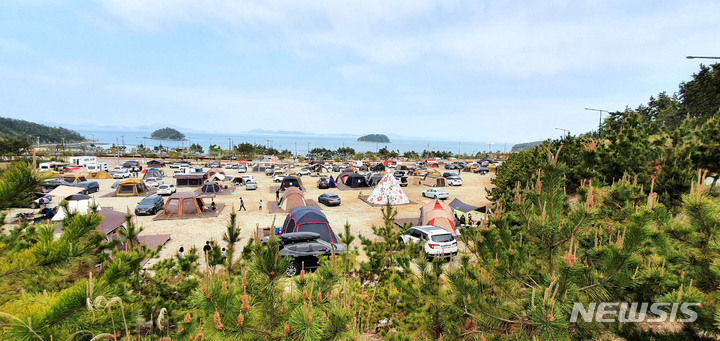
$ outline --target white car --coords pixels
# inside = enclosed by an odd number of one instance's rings
[[[247,171],[248,170],[246,165],[244,164],[239,164],[237,169],[239,173],[246,173]]]
[[[417,226],[411,228],[404,234],[399,237],[402,243],[423,243],[424,252],[428,255],[434,257],[442,256],[443,257],[449,257],[457,255],[458,250],[456,238],[448,231],[435,226]]]
[[[445,199],[449,198],[449,193],[446,191],[442,189],[436,188],[431,188],[422,192],[422,196],[425,197],[439,199]]]
[[[311,173],[310,169],[304,168],[296,172],[297,175],[310,175]]]
[[[446,182],[451,186],[461,186],[463,182],[462,183],[462,179],[458,176],[451,176],[446,178]]]
[[[256,190],[257,188],[257,183],[251,180],[247,181],[245,183],[246,190]]]
[[[160,195],[170,195],[176,192],[176,188],[174,185],[170,184],[162,184],[158,186],[157,194]]]
[[[286,176],[285,174],[278,174],[274,176],[273,179],[274,182],[282,182],[283,180]]]
[[[254,179],[253,175],[241,175],[242,180],[243,178],[243,183],[247,182],[248,181],[254,181]]]
[[[126,168],[122,168],[121,170],[117,170],[117,167],[112,173],[113,178],[116,179],[120,179],[129,178],[131,175],[130,170]]]
[[[164,184],[164,180],[161,178],[155,177],[151,177],[144,180],[144,181],[147,187],[157,187],[163,184]]]

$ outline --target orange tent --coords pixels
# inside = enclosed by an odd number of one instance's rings
[[[457,233],[454,222],[454,216],[450,207],[436,199],[427,203],[420,208],[420,212],[419,225],[433,225],[442,228],[455,235],[457,235]]]

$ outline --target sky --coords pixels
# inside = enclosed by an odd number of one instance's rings
[[[306,0],[301,1],[207,0],[100,0],[96,1],[2,0],[0,10],[0,116],[67,126],[88,125],[115,127],[173,127],[201,132],[235,133],[255,129],[357,134],[380,133],[426,138],[460,138],[468,141],[525,142],[560,137],[563,128],[575,134],[597,129],[598,113],[583,108],[617,111],[647,103],[650,97],[664,91],[673,93],[698,70],[700,63],[711,64],[711,60],[687,60],[688,55],[719,56],[720,1],[707,1],[556,1]]]

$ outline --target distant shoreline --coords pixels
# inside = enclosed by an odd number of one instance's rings
[[[386,142],[382,142],[366,141],[362,141],[358,140],[357,142],[364,143],[393,143],[390,141]]]
[[[168,139],[160,138],[146,137],[142,137],[145,139],[157,140],[162,141],[185,141],[189,140],[187,138],[179,139]]]

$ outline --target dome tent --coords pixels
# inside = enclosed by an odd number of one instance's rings
[[[352,188],[365,187],[369,187],[366,179],[361,175],[356,173],[353,173],[348,175],[345,179],[344,184],[349,187]]]
[[[180,192],[172,195],[168,198],[163,211],[164,214],[170,216],[189,216],[202,215],[202,208],[204,205],[204,201],[193,192]]]
[[[391,174],[386,174],[378,183],[377,185],[366,201],[371,204],[382,205],[389,203],[392,205],[398,205],[411,203],[400,185],[399,181]]]
[[[431,225],[443,228],[454,235],[458,234],[455,226],[453,213],[451,208],[437,199],[433,200],[424,205],[420,209],[420,217],[417,225]]]
[[[332,244],[338,244],[339,241],[336,235],[330,226],[326,216],[317,208],[310,206],[303,206],[292,209],[286,218],[281,229],[281,233],[302,232],[314,232],[319,234],[321,239]]]
[[[138,179],[128,179],[118,184],[115,192],[115,196],[138,196],[142,194],[147,192],[148,190],[144,182]]]
[[[158,178],[162,179],[164,175],[160,170],[153,168],[149,168],[151,169],[146,169],[141,172],[144,173],[142,180],[145,180],[152,177]]]
[[[216,182],[210,181],[203,185],[200,191],[201,195],[213,195],[218,194],[221,190],[222,189]]]
[[[288,187],[285,191],[280,202],[279,201],[279,206],[284,206],[286,212],[288,212],[297,207],[305,206],[306,204],[304,196],[304,192],[296,187]]]

